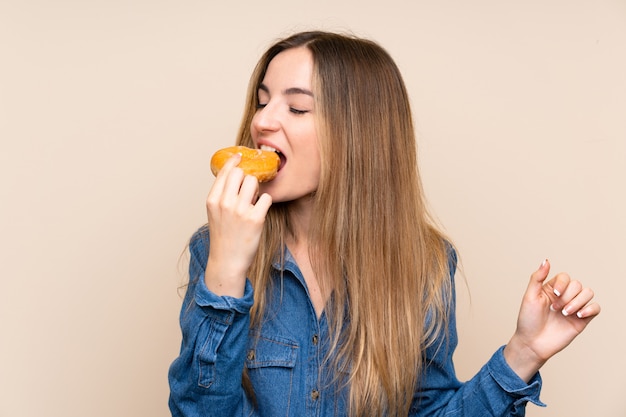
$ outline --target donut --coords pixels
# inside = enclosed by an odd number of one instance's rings
[[[241,161],[237,166],[243,170],[246,175],[252,175],[256,177],[259,182],[266,182],[271,180],[276,176],[280,163],[280,159],[277,153],[273,151],[254,149],[243,146],[233,146],[221,149],[214,153],[211,159],[211,172],[216,176],[229,158],[238,153],[242,155]]]

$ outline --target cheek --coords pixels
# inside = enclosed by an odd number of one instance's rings
[[[311,153],[310,162],[312,165],[311,169],[313,173],[313,177],[317,178],[318,183],[321,175],[321,156],[316,146],[315,148],[311,149]]]
[[[318,139],[315,128],[310,126],[303,131],[300,139],[303,144],[307,147],[307,152],[311,157],[312,160],[319,161],[320,159],[320,151],[319,146]]]

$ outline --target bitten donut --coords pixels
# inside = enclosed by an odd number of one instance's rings
[[[216,176],[229,158],[238,153],[242,155],[241,161],[237,166],[243,170],[246,175],[252,175],[256,177],[259,182],[266,182],[271,180],[276,176],[280,162],[280,159],[276,152],[258,149],[254,149],[243,146],[233,146],[218,150],[211,158],[211,171]]]

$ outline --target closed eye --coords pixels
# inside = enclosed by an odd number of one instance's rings
[[[309,112],[308,110],[301,110],[291,107],[290,107],[289,111],[295,114],[300,115],[305,114]]]

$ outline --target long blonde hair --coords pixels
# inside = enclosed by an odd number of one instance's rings
[[[314,196],[314,211],[309,239],[312,264],[324,293],[332,296],[325,309],[330,324],[332,349],[332,366],[343,367],[348,374],[350,415],[407,415],[424,365],[424,351],[446,327],[448,314],[447,307],[451,289],[448,261],[450,245],[429,216],[417,167],[416,141],[408,96],[399,70],[388,53],[374,42],[352,36],[325,32],[303,32],[282,40],[271,46],[258,63],[250,82],[246,109],[239,133],[238,144],[252,146],[250,124],[258,103],[257,91],[272,58],[288,48],[305,47],[311,51],[314,64],[312,85],[315,96],[319,143],[322,162],[320,184]],[[271,263],[281,257],[286,236],[291,232],[288,215],[289,203],[273,204],[268,213],[259,250],[248,274],[256,291],[251,326],[259,326],[268,301],[265,289],[270,285]]]

